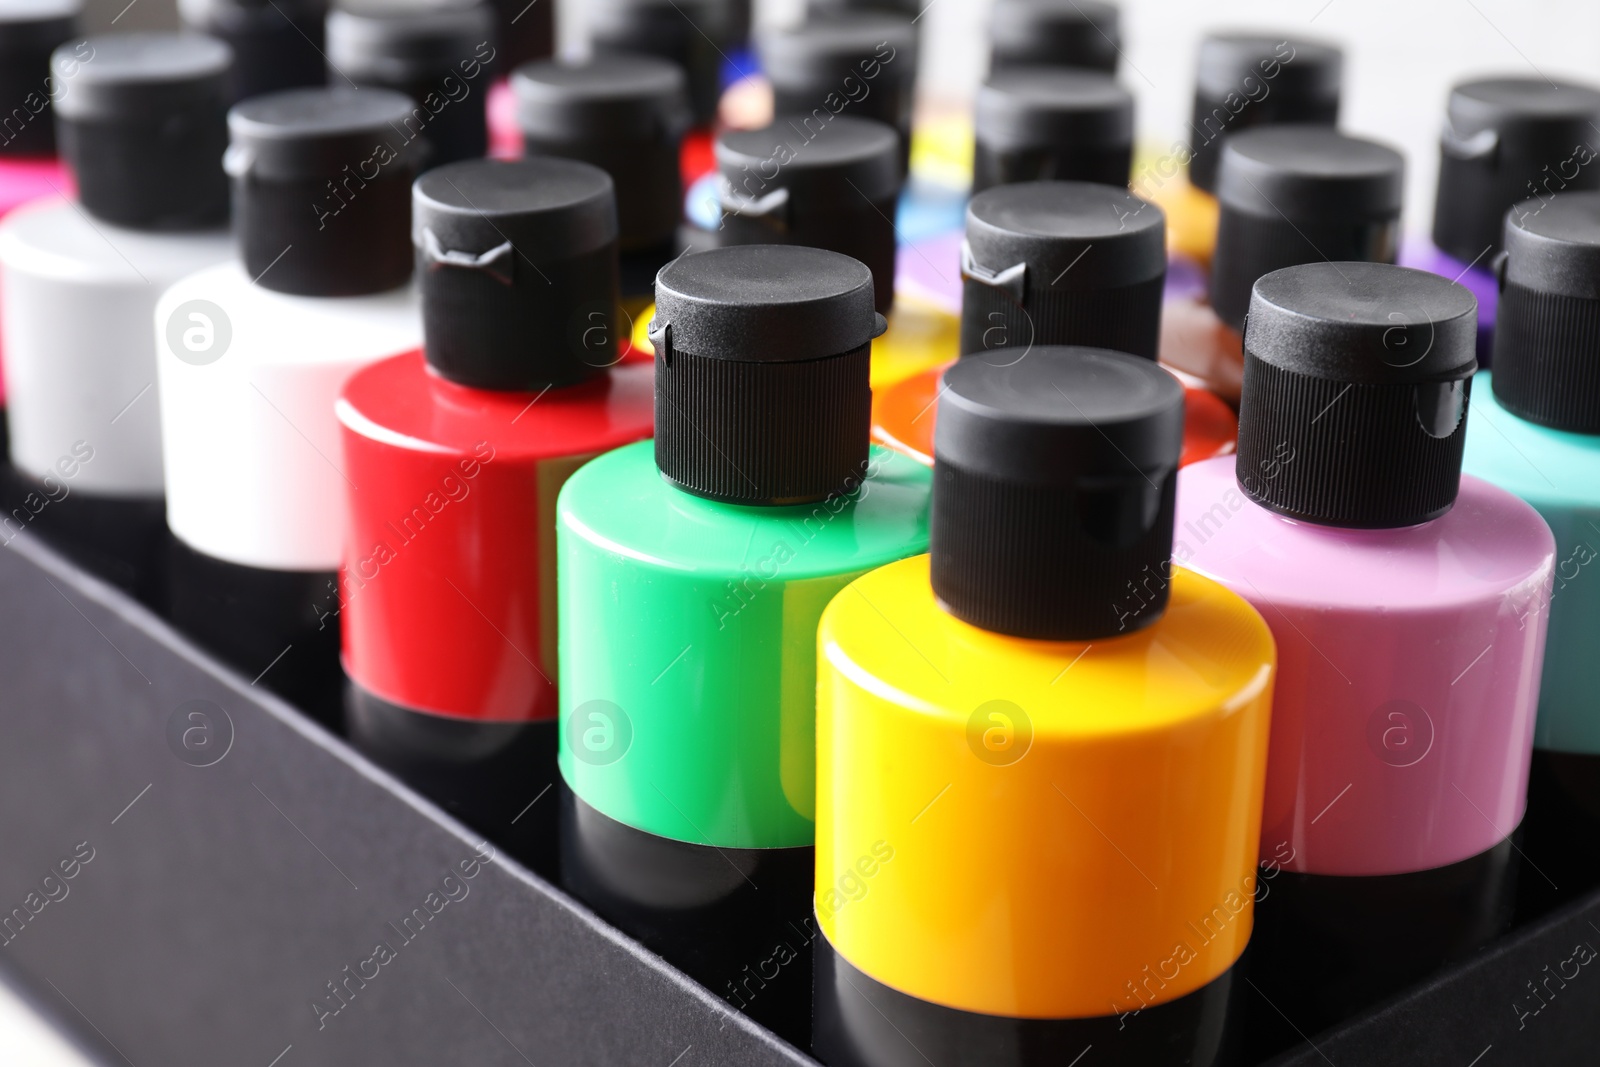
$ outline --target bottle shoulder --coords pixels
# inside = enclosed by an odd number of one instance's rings
[[[1463,470],[1501,487],[1539,507],[1600,508],[1600,436],[1555,430],[1521,418],[1502,408],[1493,392],[1491,371],[1481,371],[1475,376],[1471,395]]]
[[[853,495],[792,507],[761,507],[721,503],[697,497],[665,482],[654,462],[654,441],[643,441],[608,452],[582,467],[564,486],[558,502],[558,528],[564,538],[575,538],[636,563],[672,570],[719,574],[770,569],[786,581],[872,568],[927,548],[931,471],[910,458],[874,445],[862,489]]]
[[[977,710],[998,699],[1022,708],[1036,737],[1080,738],[1168,728],[1232,713],[1260,697],[1269,685],[1277,657],[1273,637],[1261,616],[1243,599],[1215,582],[1179,567],[1171,572],[1168,610],[1154,624],[1133,633],[1085,642],[1037,641],[988,632],[957,619],[938,604],[929,581],[929,557],[923,555],[893,563],[856,579],[829,603],[819,630],[819,655],[857,687],[910,713],[945,719],[962,731]]]
[[[80,205],[54,194],[11,211],[0,224],[0,262],[9,271],[92,285],[114,284],[165,287],[196,271],[228,259],[233,253],[232,233],[226,228],[179,232],[133,230],[91,218]]]
[[[361,363],[420,347],[422,340],[420,304],[413,284],[374,294],[338,297],[316,297],[276,292],[254,283],[236,256],[187,275],[167,288],[156,307],[156,322],[168,325],[164,333],[170,339],[175,333],[170,321],[191,302],[202,301],[213,306],[199,310],[220,318],[218,334],[225,325],[229,340],[224,359],[219,358],[214,367],[281,366]],[[170,363],[170,344],[161,344],[162,363]]]
[[[1236,483],[1234,459],[1227,456],[1183,468],[1178,476],[1174,561],[1260,600],[1334,608],[1395,611],[1430,608],[1491,598],[1548,578],[1555,550],[1548,526],[1533,508],[1507,491],[1469,475],[1463,476],[1455,505],[1441,517],[1414,527],[1370,530],[1338,528],[1293,520],[1251,502]]]
[[[489,442],[500,456],[532,459],[590,454],[605,451],[650,435],[653,423],[653,365],[636,363],[617,365],[602,379],[568,388],[539,391],[507,391],[473,388],[453,383],[431,370],[419,350],[378,361],[354,373],[345,385],[335,410],[346,431],[385,445],[411,451],[467,455],[481,442]]]

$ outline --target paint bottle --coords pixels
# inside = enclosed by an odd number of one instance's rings
[[[466,161],[427,171],[413,188],[413,229],[424,326],[424,349],[370,365],[350,376],[338,400],[348,521],[342,578],[344,666],[350,681],[346,724],[356,745],[481,832],[492,836],[543,871],[553,872],[557,799],[542,792],[554,785],[557,711],[555,510],[557,493],[571,473],[597,454],[650,436],[652,420],[651,366],[637,363],[616,367],[617,212],[610,177],[589,164],[549,157],[515,162]]]
[[[1508,922],[1517,870],[1511,836],[1523,816],[1546,620],[1538,610],[1548,599],[1554,562],[1552,537],[1536,511],[1507,491],[1460,473],[1475,345],[1475,302],[1467,289],[1427,272],[1373,263],[1317,262],[1274,272],[1256,282],[1249,310],[1238,455],[1185,467],[1179,479],[1175,560],[1232,588],[1256,606],[1272,627],[1280,650],[1259,858],[1272,891],[1258,903],[1247,1029],[1253,1063],[1477,950]]]
[[[859,573],[926,549],[929,471],[906,458],[868,444],[870,338],[884,326],[873,310],[873,281],[865,266],[837,253],[799,246],[741,246],[685,255],[661,271],[652,337],[655,347],[656,438],[602,455],[572,475],[558,500],[561,770],[565,780],[562,875],[574,893],[724,999],[801,1048],[809,1041],[817,620],[829,599]]]
[[[1525,847],[1538,872],[1522,876],[1536,895],[1559,897],[1593,884],[1600,870],[1592,849],[1573,846],[1600,832],[1600,682],[1593,659],[1600,628],[1600,404],[1600,382],[1594,370],[1597,255],[1600,250],[1600,193],[1569,191],[1547,203],[1531,201],[1512,207],[1505,220],[1504,251],[1495,266],[1503,286],[1493,374],[1483,370],[1476,376],[1463,470],[1512,492],[1536,508],[1553,531],[1557,562],[1551,599],[1533,606],[1547,620],[1548,634],[1540,692]]]
[[[230,102],[284,89],[324,85],[327,78],[325,24],[328,12],[327,0],[178,0],[178,13],[183,30],[210,35],[227,44],[234,55]]]
[[[13,107],[0,134],[0,218],[24,202],[54,193],[71,194],[70,176],[58,162],[52,102],[66,91],[51,69],[51,52],[76,37],[80,5],[77,0],[35,3],[0,15],[0,91]],[[80,64],[93,55],[87,46],[75,58]]]
[[[691,119],[683,70],[672,63],[649,56],[599,57],[580,63],[541,61],[520,66],[511,77],[526,156],[555,156],[587,162],[606,171],[614,182],[620,229],[621,294],[634,318],[650,301],[656,272],[675,255],[675,237],[682,214],[682,189],[679,170],[680,146]]]
[[[1116,4],[1090,0],[997,0],[989,15],[990,73],[1013,67],[1071,67],[1115,73],[1121,54],[1120,11]]]
[[[716,151],[720,180],[721,229],[717,236],[721,245],[774,244],[806,245],[838,252],[865,263],[873,274],[876,311],[886,315],[893,305],[896,246],[894,215],[903,180],[897,135],[892,127],[874,120],[831,115],[825,119],[812,116],[786,117],[759,131],[726,130],[717,136]]]
[[[1464,82],[1451,89],[1440,145],[1440,164],[1431,243],[1419,240],[1402,246],[1401,264],[1428,270],[1465,284],[1479,301],[1478,359],[1481,367],[1489,367],[1499,290],[1490,264],[1501,247],[1501,232],[1506,212],[1515,204],[1529,214],[1540,212],[1560,192],[1600,189],[1600,167],[1590,166],[1600,154],[1600,91],[1587,86],[1538,78],[1492,78]]]
[[[1133,95],[1108,75],[1062,68],[1003,70],[990,75],[977,94],[975,104],[975,145],[972,188],[974,195],[996,185],[1039,180],[1086,181],[1126,188],[1130,177],[1134,120]]]
[[[585,10],[592,53],[596,56],[649,55],[675,63],[686,72],[690,103],[696,125],[708,125],[715,119],[720,96],[722,55],[720,48],[726,34],[727,12],[720,0],[594,0]]]
[[[58,95],[53,108],[62,154],[80,192],[76,201],[53,195],[11,213],[0,226],[0,298],[3,302],[10,456],[26,506],[21,514],[107,580],[148,600],[158,599],[164,542],[162,458],[152,315],[164,287],[230,255],[228,185],[222,169],[230,57],[227,47],[209,38],[165,33],[142,33],[88,38],[60,46],[52,57],[52,78],[70,89]]]
[[[775,121],[781,124],[785,119],[824,121],[841,114],[882,122],[894,128],[899,135],[902,172],[908,171],[912,132],[912,117],[918,58],[916,29],[908,18],[880,12],[842,15],[813,20],[792,28],[767,30],[758,36],[758,52],[762,68],[772,86]]]
[[[936,437],[930,554],[891,564],[858,579],[832,599],[819,627],[816,911],[825,942],[816,949],[817,1054],[832,1067],[911,1067],[930,1053],[949,1066],[1069,1064],[1089,1046],[1108,1048],[1119,1065],[1214,1064],[1224,1059],[1237,963],[1249,938],[1275,654],[1267,624],[1243,599],[1214,582],[1171,565],[1173,506],[1184,410],[1182,386],[1150,360],[1106,350],[1045,346],[993,351],[963,359],[946,374]]]
[[[491,64],[498,58],[494,40],[494,10],[480,0],[416,0],[396,5],[392,0],[344,0],[327,18],[327,47],[330,85],[381,88],[407,94],[415,105],[397,126],[396,136],[409,140],[422,138],[432,150],[423,165],[436,166],[486,155],[488,147],[486,104],[491,78]]]
[[[1300,263],[1358,261],[1394,263],[1397,255],[1405,162],[1398,152],[1377,142],[1341,135],[1330,128],[1313,126],[1270,126],[1231,134],[1223,147],[1216,188],[1220,210],[1215,251],[1211,261],[1209,304],[1175,302],[1167,308],[1168,320],[1162,342],[1162,358],[1176,368],[1199,378],[1225,399],[1238,401],[1244,359],[1239,337],[1256,279],[1270,272]]]
[[[82,5],[76,0],[61,0],[54,4],[42,3],[0,14],[0,93],[14,104],[9,123],[0,128],[0,218],[24,203],[49,195],[71,196],[71,174],[59,163],[51,102],[63,90],[54,83],[50,60],[55,48],[77,37],[77,20]],[[85,44],[79,62],[92,54]],[[3,381],[0,377],[0,403],[4,402]],[[0,407],[0,426],[5,413]]]
[[[1029,182],[990,188],[971,199],[961,256],[963,287],[960,348],[963,358],[999,349],[1026,350],[1040,346],[1073,345],[1111,349],[1154,360],[1159,336],[1166,269],[1165,226],[1161,209],[1113,185],[1082,182]],[[938,366],[874,392],[873,438],[927,463],[933,462],[937,406],[946,366]],[[1232,414],[1221,400],[1199,388],[1187,391],[1183,462],[1231,452],[1236,428]]]
[[[348,375],[367,364],[421,345],[420,315],[411,279],[410,195],[423,145],[399,132],[415,104],[401,93],[370,89],[293,89],[244,101],[229,111],[226,168],[232,179],[238,257],[181,279],[162,296],[155,311],[168,522],[173,537],[169,597],[174,624],[245,675],[327,721],[338,719],[340,702],[338,569],[345,545],[344,496],[351,482],[342,465],[335,402]]]

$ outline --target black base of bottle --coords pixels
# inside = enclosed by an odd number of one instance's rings
[[[923,1067],[932,1062],[944,1067],[1068,1067],[1093,1046],[1105,1057],[1096,1061],[1128,1067],[1206,1067],[1233,1062],[1231,1012],[1237,965],[1197,990],[1176,999],[1124,1014],[1070,1019],[1024,1019],[974,1013],[921,1000],[876,981],[839,955],[823,936],[818,938],[816,953],[815,1010],[816,1021],[815,1054],[827,1067]]]
[[[558,729],[555,720],[535,722],[499,722],[464,719],[401,706],[378,697],[351,679],[346,688],[345,719],[348,736],[356,748],[529,867],[552,879],[558,875],[558,802],[553,789],[559,778],[556,763]]]
[[[1494,847],[1458,863],[1420,872],[1378,876],[1331,876],[1262,869],[1254,930],[1244,961],[1251,988],[1241,997],[1246,1062],[1261,1061],[1410,986],[1447,964],[1466,957],[1507,928],[1512,917],[1519,871],[1514,841],[1510,837]]]
[[[174,626],[261,687],[273,691],[337,733],[342,716],[343,673],[341,665],[336,571],[283,571],[233,564],[196,551],[175,538],[168,538],[167,605]]]
[[[742,1012],[800,1048],[809,1047],[811,1035],[812,942],[820,940],[811,910],[815,851],[811,846],[770,849],[728,849],[680,842],[640,831],[607,817],[574,795],[564,782],[557,786],[561,796],[561,868],[563,884],[602,916],[726,1000],[732,1010]]]
[[[1559,752],[1535,748],[1531,767],[1527,813],[1524,819],[1519,842],[1524,853],[1524,870],[1519,883],[1518,920],[1534,919],[1600,884],[1600,850],[1593,846],[1600,838],[1600,756]]]
[[[74,488],[69,480],[58,479],[50,486],[7,465],[0,480],[0,544],[29,531],[99,578],[160,611],[165,584],[163,575],[167,538],[163,496],[113,497],[95,494]]]

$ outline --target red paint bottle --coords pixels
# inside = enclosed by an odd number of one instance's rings
[[[558,806],[541,791],[555,780],[556,667],[554,506],[566,477],[596,454],[652,435],[652,366],[617,363],[618,226],[613,183],[602,169],[571,160],[539,158],[512,162],[474,160],[430,170],[414,185],[414,235],[426,347],[371,365],[348,380],[337,406],[347,475],[348,532],[341,580],[344,664],[351,684],[347,702],[349,731],[357,745],[481,831],[522,845],[526,859],[553,839],[540,828]]]

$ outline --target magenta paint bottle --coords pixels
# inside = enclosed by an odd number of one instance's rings
[[[1262,611],[1280,650],[1262,829],[1249,1033],[1258,1058],[1321,1029],[1479,947],[1508,921],[1518,871],[1512,834],[1523,817],[1546,623],[1539,606],[1551,588],[1555,541],[1537,512],[1508,492],[1460,473],[1476,333],[1475,300],[1465,288],[1428,272],[1372,263],[1316,263],[1275,271],[1256,282],[1248,313],[1238,455],[1193,465],[1180,474],[1174,559],[1238,592]]]

